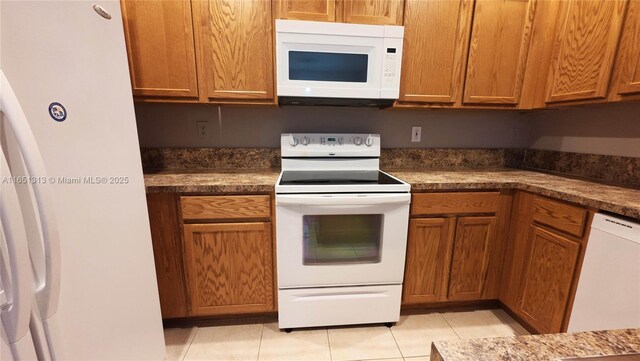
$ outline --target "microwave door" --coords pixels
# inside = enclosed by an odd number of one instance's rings
[[[383,40],[374,38],[361,38],[362,42],[358,44],[341,44],[329,41],[320,41],[314,44],[307,38],[304,43],[294,42],[284,42],[278,43],[277,65],[278,75],[278,96],[306,97],[353,98],[380,99],[381,75],[382,64],[380,55],[383,45]],[[324,37],[318,35],[314,37]]]

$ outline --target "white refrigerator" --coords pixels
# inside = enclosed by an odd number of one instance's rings
[[[160,360],[164,358],[164,342],[141,162],[119,2],[98,0],[94,3],[86,1],[2,1],[0,5],[0,198],[0,313],[2,317],[0,356],[1,360]]]

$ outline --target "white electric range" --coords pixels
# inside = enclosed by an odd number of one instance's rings
[[[386,173],[379,170],[380,136],[376,134],[281,134],[282,172],[276,184],[276,224],[279,327],[288,331],[292,328],[337,325],[396,322],[399,318],[407,235],[410,198],[410,185]]]

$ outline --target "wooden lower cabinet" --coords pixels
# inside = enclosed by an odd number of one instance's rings
[[[518,192],[515,197],[508,244],[505,254],[499,300],[514,314],[527,323],[531,330],[541,333],[565,332],[568,321],[588,236],[589,227],[594,211],[560,201],[524,192]]]
[[[529,239],[531,245],[530,254],[527,260],[527,265],[523,274],[521,296],[517,314],[540,332],[545,333],[560,332],[568,302],[579,254],[580,246],[577,242],[545,230],[536,226],[531,226]]]
[[[147,200],[162,317],[168,319],[196,316],[209,316],[271,312],[275,311],[275,298],[274,247],[272,233],[271,195],[233,195],[181,196],[175,193],[148,193]]]
[[[273,266],[271,232],[271,222],[242,223],[192,224],[184,225],[186,266],[190,289],[193,315],[211,315],[268,312],[274,309]]]
[[[473,300],[482,299],[483,292],[490,258],[493,246],[496,239],[496,216],[488,217],[460,217],[457,221],[456,231],[451,268],[448,297],[450,301]]]
[[[403,304],[418,304],[430,302],[446,301],[449,272],[455,226],[455,218],[427,218],[425,219],[411,219],[409,225],[409,233],[406,266],[406,272],[403,290]]]
[[[409,225],[409,234],[403,291],[403,305],[422,305],[438,302],[463,301],[475,301],[497,299],[501,274],[504,237],[508,230],[508,216],[510,212],[512,195],[512,191],[485,192],[416,193],[412,195],[411,218]]]
[[[148,193],[147,198],[147,203],[157,279],[162,318],[178,318],[187,316],[189,311],[189,304],[185,279],[183,255],[182,240],[180,228],[180,219],[178,211],[177,197],[175,193]]]

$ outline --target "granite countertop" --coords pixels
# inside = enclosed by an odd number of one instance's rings
[[[147,192],[210,193],[266,193],[274,191],[274,187],[280,173],[280,169],[270,168],[262,168],[260,169],[225,169],[169,170],[145,172],[144,179]]]
[[[625,330],[614,330],[558,334],[553,334],[507,337],[433,342],[431,348],[431,361],[492,361],[499,360],[522,361],[548,361],[569,358],[640,353],[640,329],[629,329]]]
[[[384,169],[393,175],[411,184],[413,191],[445,190],[500,189],[510,188],[528,191],[623,215],[640,220],[640,190],[615,186],[534,171],[504,168],[492,169],[476,169],[432,170],[424,169]],[[251,193],[272,192],[279,173],[279,169],[271,168],[261,169],[213,169],[162,171],[144,174],[147,192],[213,193]]]

